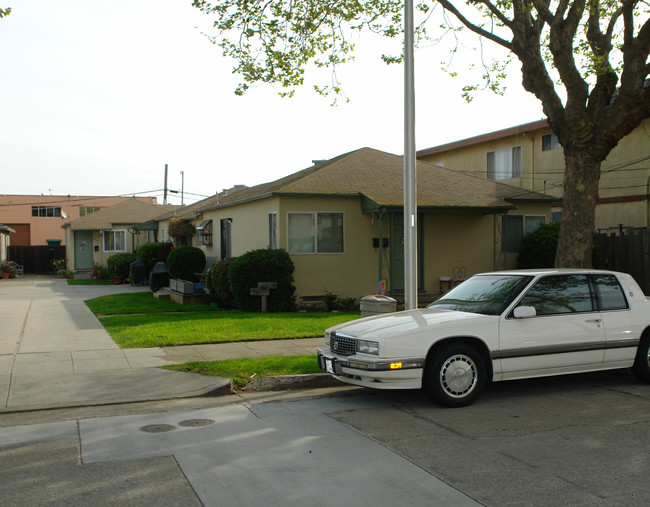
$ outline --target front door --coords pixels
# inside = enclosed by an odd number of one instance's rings
[[[89,270],[93,268],[93,252],[92,231],[74,231],[74,266],[75,270]]]

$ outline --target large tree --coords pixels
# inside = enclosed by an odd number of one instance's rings
[[[436,1],[422,0],[417,7],[422,21],[418,26],[418,40],[445,31],[455,35],[463,27],[504,49],[520,61],[523,87],[540,100],[551,127],[564,149],[565,173],[562,220],[556,262],[559,267],[590,267],[601,163],[622,138],[634,130],[650,113],[650,88],[648,84],[650,40],[650,5],[644,0],[496,0]],[[349,59],[354,46],[347,36],[350,30],[368,29],[393,38],[401,33],[403,0],[223,0],[212,3],[194,0],[194,5],[216,18],[214,42],[237,62],[235,71],[244,78],[236,93],[243,93],[252,83],[263,82],[279,84],[289,96],[296,86],[303,84],[305,69],[311,63],[321,67],[335,67]],[[503,70],[502,62],[486,63],[485,77],[492,89],[497,89]],[[446,25],[426,26],[438,4],[444,8]],[[329,87],[318,88],[320,92],[339,91],[335,80]]]

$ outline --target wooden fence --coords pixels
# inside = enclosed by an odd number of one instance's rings
[[[650,228],[634,228],[621,233],[605,234],[597,234],[595,238],[595,263],[597,267],[630,273],[645,292],[645,294],[650,296]]]
[[[14,261],[23,266],[24,274],[52,274],[54,271],[50,262],[57,259],[65,259],[66,255],[66,246],[8,246],[8,259]]]

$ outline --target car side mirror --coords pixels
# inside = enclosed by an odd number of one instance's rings
[[[520,306],[515,308],[513,314],[514,318],[519,319],[531,318],[536,316],[536,311],[534,307],[530,306]]]

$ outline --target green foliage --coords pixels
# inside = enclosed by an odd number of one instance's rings
[[[136,251],[136,257],[144,262],[145,266],[146,272],[149,273],[158,260],[158,251],[160,247],[160,243],[151,242],[139,245]]]
[[[221,260],[211,267],[208,279],[208,286],[219,305],[223,308],[234,308],[234,297],[230,287],[229,270],[230,265],[238,258],[233,257],[228,259]]]
[[[205,269],[206,259],[204,252],[199,248],[191,246],[182,246],[171,251],[167,259],[167,266],[170,277],[185,280],[192,282],[196,281],[196,273],[200,273]]]
[[[0,18],[2,18],[7,16],[11,13],[11,9],[10,7],[8,8],[0,8]]]
[[[350,311],[358,307],[356,299],[351,297],[341,298],[331,293],[327,293],[325,299],[325,303],[329,311]]]
[[[173,244],[170,242],[166,242],[162,243],[159,243],[156,254],[156,262],[166,262],[168,257],[170,253],[173,249]]]
[[[195,231],[195,227],[188,221],[179,217],[174,217],[169,220],[169,234],[175,241],[177,245],[186,246],[188,243],[188,239],[194,235]]]
[[[130,264],[137,259],[134,255],[127,253],[121,253],[110,256],[107,260],[107,266],[110,277],[118,277],[122,279],[129,277],[130,271]]]
[[[535,231],[525,236],[522,241],[522,246],[519,252],[517,260],[517,267],[521,269],[532,268],[551,268],[555,266],[555,260],[557,249],[560,227],[560,223],[552,223],[539,226]]]
[[[271,289],[270,294],[267,299],[268,310],[273,312],[292,311],[296,308],[295,295],[295,288],[293,284],[293,276],[294,266],[288,253],[281,249],[260,249],[250,251],[233,261],[229,268],[230,287],[234,298],[236,307],[248,311],[261,311],[261,296],[250,296],[250,288],[257,288],[258,282],[277,282],[277,289]]]

